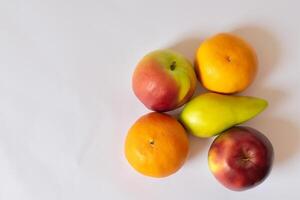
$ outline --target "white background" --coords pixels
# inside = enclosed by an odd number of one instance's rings
[[[300,14],[298,1],[251,0],[247,1],[235,0],[218,1],[208,0],[178,1],[172,0],[165,1],[84,0],[0,0],[0,200],[91,200],[108,199],[121,200],[234,199],[240,200],[267,199],[299,199],[300,171],[300,112],[299,108],[300,94]],[[128,165],[123,154],[124,138],[128,129],[137,118],[149,111],[137,100],[131,89],[131,75],[138,60],[149,51],[160,48],[172,48],[182,53],[192,60],[195,51],[202,40],[216,33],[225,31],[232,32],[245,38],[256,49],[259,59],[259,73],[254,83],[242,94],[262,97],[270,102],[267,110],[247,124],[265,133],[275,147],[275,160],[273,169],[267,180],[257,187],[244,192],[232,192],[220,185],[211,174],[207,165],[207,153],[211,140],[191,138],[191,148],[189,157],[186,163],[179,172],[165,179],[151,179],[138,174]]]

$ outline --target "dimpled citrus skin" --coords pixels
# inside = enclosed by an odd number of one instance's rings
[[[243,91],[249,86],[254,79],[257,72],[257,58],[253,49],[245,41],[238,37],[227,33],[220,33],[204,41],[197,50],[196,57],[195,67],[198,78],[205,88],[212,91],[222,93],[234,93]]]
[[[179,122],[169,115],[160,113],[153,112],[145,115],[138,119],[130,129],[127,135],[125,143],[125,155],[128,161],[133,168],[142,174],[153,177],[166,177],[176,172],[184,163],[188,154],[189,144],[186,132]]]

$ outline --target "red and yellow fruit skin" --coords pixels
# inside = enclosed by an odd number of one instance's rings
[[[229,189],[236,191],[242,191],[256,186],[264,180],[270,172],[273,160],[273,146],[265,136],[256,130],[249,127],[245,127],[237,126],[239,127],[234,127],[226,131],[217,137],[213,142],[209,150],[208,157],[209,168],[218,181]]]
[[[196,86],[196,75],[190,62],[179,54],[170,50],[159,50],[147,54],[138,64],[133,74],[132,83],[133,91],[138,98],[148,109],[160,112],[169,111],[179,107],[185,103],[194,93]],[[170,67],[175,60],[177,67],[173,71]]]

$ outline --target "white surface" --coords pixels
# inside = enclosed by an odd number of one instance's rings
[[[79,200],[118,199],[127,200],[228,199],[247,200],[260,199],[299,199],[300,171],[299,101],[300,73],[300,20],[299,4],[294,1],[253,0],[245,1],[218,1],[209,0],[177,1],[171,0],[167,1],[79,0],[18,0],[0,0],[0,7],[0,200]],[[132,93],[131,86],[131,75],[137,61],[146,53],[154,49],[172,47],[192,59],[195,50],[201,41],[208,36],[223,31],[234,32],[249,41],[257,51],[260,63],[260,71],[254,83],[244,94],[266,98],[271,103],[267,110],[247,124],[265,133],[273,144],[276,152],[274,167],[268,179],[261,185],[245,192],[231,192],[220,185],[209,172],[206,159],[207,150],[211,141],[192,138],[190,157],[182,169],[177,173],[167,178],[158,180],[144,177],[134,172],[123,157],[123,143],[127,130],[138,117],[148,112]]]

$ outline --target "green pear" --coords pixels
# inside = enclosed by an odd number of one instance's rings
[[[233,96],[225,95],[214,93],[206,93],[198,96],[194,98],[189,102],[185,105],[180,115],[180,120],[189,132],[196,136],[201,137],[210,137],[218,134],[231,127],[235,125],[240,124],[254,117],[264,110],[268,105],[267,101],[259,98],[254,97],[242,96]]]

